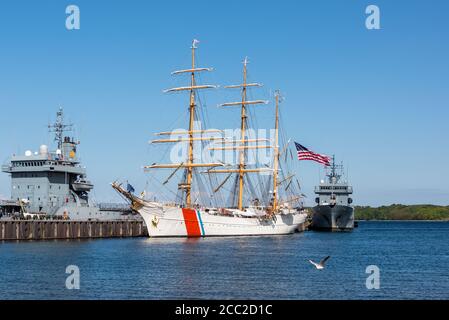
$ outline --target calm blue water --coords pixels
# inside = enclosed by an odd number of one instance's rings
[[[308,232],[291,236],[250,238],[218,238],[191,240],[177,239],[154,240],[145,238],[81,241],[25,242],[0,243],[0,299],[449,299],[449,223],[435,222],[363,222],[355,232],[334,234]],[[81,290],[71,291],[65,288],[67,265],[78,265],[81,273]],[[381,271],[381,289],[377,291],[366,290],[366,267],[370,265],[377,265]],[[319,260],[328,254],[332,256],[327,269],[321,272],[315,270],[306,260]]]

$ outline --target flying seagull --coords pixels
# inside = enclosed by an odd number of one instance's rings
[[[329,256],[325,258],[319,263],[316,263],[311,260],[309,260],[310,263],[315,266],[317,270],[323,270],[325,267],[326,262],[332,257]]]

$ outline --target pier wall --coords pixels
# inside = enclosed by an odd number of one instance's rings
[[[136,237],[142,237],[147,235],[147,230],[142,221],[77,221],[29,220],[7,220],[5,221],[0,221],[0,241],[7,240],[41,240],[64,239],[84,239],[107,238]]]

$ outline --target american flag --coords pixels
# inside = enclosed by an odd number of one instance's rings
[[[317,162],[322,164],[326,166],[330,166],[330,157],[325,155],[318,154],[311,151],[297,142],[295,142],[296,148],[298,152],[298,158],[300,161],[303,160],[309,160]]]

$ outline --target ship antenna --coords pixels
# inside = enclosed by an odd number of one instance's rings
[[[332,177],[335,177],[336,176],[336,172],[335,157],[335,153],[332,158]]]
[[[55,137],[54,141],[56,141],[58,146],[58,150],[62,150],[62,146],[64,137],[64,132],[71,131],[73,127],[73,124],[65,124],[64,121],[64,116],[63,107],[60,107],[58,112],[57,113],[56,121],[54,124],[48,125],[49,131],[51,133],[55,133]]]

